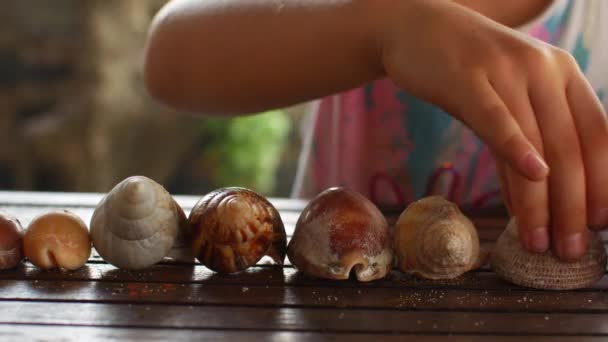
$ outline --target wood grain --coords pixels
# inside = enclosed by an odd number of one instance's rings
[[[253,341],[301,341],[305,342],[332,341],[365,342],[374,341],[390,342],[397,341],[413,341],[428,342],[445,341],[445,337],[438,334],[392,334],[374,333],[362,334],[284,331],[228,330],[196,329],[167,329],[66,326],[49,325],[45,326],[17,325],[0,325],[0,340],[17,341],[38,340],[42,335],[44,341],[68,341],[74,339],[76,335],[79,340],[92,342],[99,341],[172,341],[176,342],[185,341],[209,341],[224,340],[244,342]],[[489,340],[497,342],[517,342],[522,340],[522,335],[507,336],[501,335],[466,335],[450,334],[449,340],[455,342],[485,342]],[[525,340],[531,342],[555,341],[558,337],[560,341],[569,342],[587,342],[604,341],[605,337],[597,336],[557,336],[553,335],[535,336],[526,335]]]
[[[576,335],[585,336],[608,335],[607,314],[571,313],[558,314],[548,313],[511,313],[444,311],[359,310],[296,308],[202,306],[74,303],[55,302],[51,305],[41,302],[3,301],[0,305],[0,324],[17,324],[74,325],[104,327],[162,328],[181,329],[234,329],[278,331],[370,333],[481,334],[497,334],[512,335],[531,334]]]
[[[0,272],[0,280],[25,280],[78,281],[125,282],[190,284],[197,284],[271,286],[316,287],[339,288],[399,288],[422,289],[487,290],[503,290],[512,292],[523,291],[558,293],[524,288],[510,284],[502,280],[489,270],[484,270],[467,273],[460,277],[452,280],[430,280],[420,279],[396,270],[389,273],[386,278],[368,283],[361,283],[353,279],[336,281],[315,278],[302,274],[292,267],[285,267],[281,268],[273,265],[252,267],[240,273],[228,275],[218,274],[201,265],[192,266],[167,264],[154,266],[148,269],[140,271],[134,271],[122,270],[105,263],[90,263],[75,271],[61,271],[57,270],[43,271],[26,262],[17,268]],[[604,290],[608,289],[608,276],[604,276],[593,288],[577,290],[579,292]]]

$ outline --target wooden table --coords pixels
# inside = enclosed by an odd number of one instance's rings
[[[608,284],[606,276],[592,289],[558,292],[540,291],[515,287],[500,280],[486,267],[453,281],[436,282],[419,280],[394,271],[385,279],[369,283],[359,283],[353,280],[331,281],[310,278],[299,273],[292,266],[276,267],[263,263],[240,274],[225,276],[215,274],[200,264],[191,265],[163,263],[145,271],[135,272],[119,270],[106,263],[94,253],[86,265],[76,272],[40,271],[27,262],[14,270],[0,272],[0,340],[15,341],[31,340],[66,341],[118,340],[169,341],[220,339],[237,341],[260,340],[308,340],[389,341],[410,338],[417,341],[433,341],[449,336],[456,341],[485,341],[491,338],[501,341],[542,340],[558,337],[562,340],[582,341],[606,339],[608,335],[608,297],[603,293]],[[19,218],[25,225],[36,215],[51,208],[64,208],[77,212],[87,223],[101,194],[62,194],[11,192],[0,192],[0,207]],[[290,236],[304,203],[300,201],[273,199],[283,218]],[[477,219],[481,239],[487,247],[504,226],[504,219]],[[187,212],[198,198],[176,195],[179,202]]]

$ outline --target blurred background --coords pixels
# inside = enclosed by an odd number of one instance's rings
[[[203,194],[220,186],[245,186],[270,196],[288,196],[295,173],[300,144],[298,127],[305,113],[304,106],[277,110],[257,115],[233,119],[209,118],[178,113],[155,103],[146,93],[142,80],[142,53],[148,26],[153,16],[167,0],[3,0],[0,15],[0,190],[81,191],[107,192],[115,183],[131,175],[140,174],[153,178],[174,194]]]

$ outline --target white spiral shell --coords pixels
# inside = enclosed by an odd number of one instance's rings
[[[101,201],[96,208],[92,217],[90,226],[93,245],[104,260],[120,268],[136,270],[146,268],[155,264],[167,256],[175,244],[179,231],[187,228],[182,228],[185,216],[182,210],[172,197],[161,185],[146,177],[140,176],[133,176],[124,180],[114,187]]]

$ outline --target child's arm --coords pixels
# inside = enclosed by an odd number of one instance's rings
[[[608,222],[608,178],[604,177],[608,162],[608,125],[601,105],[573,59],[568,53],[509,29],[475,12],[446,0],[336,0],[332,1],[310,0],[207,1],[175,0],[164,9],[155,22],[149,43],[146,64],[147,85],[153,95],[176,107],[210,113],[229,113],[253,111],[285,105],[338,92],[384,76],[412,94],[439,106],[471,127],[496,155],[507,202],[518,219],[522,241],[529,250],[543,251],[549,247],[549,223],[556,253],[565,260],[582,256],[587,244],[586,225],[605,227]]]
[[[242,1],[236,0],[196,1],[188,0],[174,0],[161,10],[152,25],[145,67],[148,89],[152,95],[177,108],[213,114],[224,114],[254,112],[294,104],[351,88],[384,75],[377,38],[382,14],[375,1],[319,0],[298,1],[280,0]]]
[[[376,0],[335,0],[331,1],[313,0],[304,1],[274,0],[251,1],[233,0],[173,0],[157,15],[151,29],[146,58],[146,74],[149,91],[158,98],[176,107],[184,109],[209,113],[235,113],[252,112],[289,105],[344,90],[383,76],[384,72],[380,55],[379,37],[386,18],[385,10],[398,7],[398,1]],[[506,25],[519,25],[540,12],[552,0],[518,0],[503,2],[480,0],[454,0]],[[406,27],[410,16],[417,17],[415,8],[404,14],[400,20]]]

